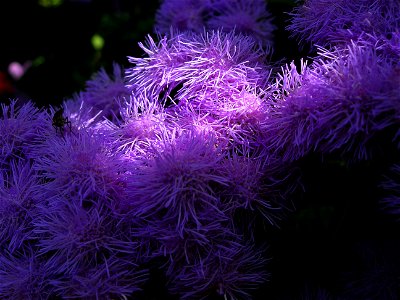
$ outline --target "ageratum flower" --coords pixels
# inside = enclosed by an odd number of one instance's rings
[[[270,224],[275,225],[277,220],[281,214],[285,205],[283,196],[286,192],[281,189],[283,180],[273,178],[272,174],[268,174],[267,170],[273,167],[268,165],[264,158],[251,155],[249,149],[244,148],[242,153],[233,153],[228,155],[221,163],[221,173],[227,180],[227,185],[222,187],[221,193],[221,197],[227,208],[226,210],[233,220],[235,213],[239,210],[244,210],[251,211],[253,215],[255,211],[262,215]],[[277,170],[270,170],[274,173]]]
[[[206,20],[207,20],[212,9],[213,3],[212,5],[213,0],[164,0],[157,11],[155,18],[155,31],[165,34],[168,34],[172,28],[180,31],[188,30],[198,32],[202,32],[204,28]]]
[[[351,1],[343,0],[307,0],[304,4],[297,7],[290,13],[291,17],[291,24],[286,28],[292,32],[292,36],[297,36],[300,42],[306,41],[321,46],[337,45],[339,44],[348,43],[352,40],[356,40],[364,33],[385,36],[389,35],[393,32],[397,31],[400,26],[400,20],[398,12],[400,11],[400,2],[397,0],[355,0]]]
[[[125,86],[124,69],[119,65],[114,62],[112,75],[107,73],[105,69],[103,68],[92,76],[92,78],[86,82],[85,89],[81,92],[80,97],[86,104],[93,107],[97,111],[101,111],[101,117],[105,117],[112,120],[119,118],[119,101],[120,101],[129,96],[130,92]]]
[[[33,170],[30,161],[10,161],[10,171],[0,170],[0,249],[8,249],[9,253],[14,253],[18,249],[28,246],[33,238],[33,227],[32,223],[38,212],[37,205],[43,201],[38,174]]]
[[[96,264],[89,268],[81,268],[75,272],[70,274],[66,274],[52,280],[51,283],[54,287],[55,293],[63,298],[74,299],[128,299],[128,297],[135,297],[131,294],[141,290],[141,284],[146,280],[146,274],[141,271],[137,271],[137,266],[130,261],[124,261],[116,256],[103,262]]]
[[[79,201],[70,197],[62,197],[54,198],[50,204],[42,206],[40,215],[34,221],[35,227],[34,231],[39,241],[38,244],[39,253],[47,258],[47,262],[58,274],[62,274],[66,276],[78,273],[84,272],[102,263],[116,263],[121,266],[117,260],[120,259],[126,263],[126,272],[130,273],[131,264],[127,261],[136,262],[136,251],[138,244],[129,237],[130,228],[119,224],[120,218],[112,211],[104,205],[100,204],[89,207],[80,205]],[[91,200],[87,198],[87,203]]]
[[[273,36],[272,32],[276,29],[272,22],[272,18],[266,6],[266,2],[263,0],[216,0],[213,5],[212,17],[208,19],[207,28],[214,29],[220,29],[228,31],[235,30],[237,32],[253,38],[263,46],[271,46],[273,40]]]
[[[126,155],[134,159],[141,155],[147,155],[149,151],[151,152],[150,148],[155,147],[161,143],[161,139],[165,136],[169,136],[173,135],[173,130],[174,124],[170,124],[167,120],[167,116],[164,112],[162,107],[157,103],[144,100],[140,101],[130,96],[126,101],[121,104],[121,113],[122,119],[119,125],[113,126],[113,130],[111,134],[114,140],[113,143],[117,151],[121,151]]]
[[[268,274],[265,269],[267,262],[263,255],[264,249],[257,250],[253,247],[248,245],[243,245],[240,240],[236,240],[233,236],[226,235],[224,240],[223,238],[218,242],[212,243],[208,249],[203,249],[203,252],[191,253],[195,258],[193,263],[175,266],[175,272],[169,275],[170,280],[169,287],[172,293],[179,295],[181,299],[204,299],[208,297],[220,297],[224,299],[252,299],[252,292],[268,279]]]
[[[53,288],[50,283],[50,279],[54,278],[55,274],[45,263],[45,261],[35,251],[32,246],[20,251],[11,254],[3,249],[0,253],[0,299],[16,299],[39,300],[54,299]]]
[[[194,223],[199,229],[202,225],[200,214],[205,211],[219,213],[218,205],[219,199],[214,186],[225,184],[225,179],[218,174],[218,163],[221,158],[212,137],[201,133],[189,132],[183,132],[178,136],[165,141],[163,149],[155,149],[155,156],[148,158],[144,157],[142,161],[132,173],[132,177],[128,184],[129,201],[133,211],[137,216],[146,217],[154,216],[161,220],[174,220],[173,227],[182,237],[188,224]]]
[[[157,44],[149,35],[146,46],[139,42],[139,46],[149,55],[144,58],[129,57],[129,61],[135,66],[126,70],[127,86],[137,99],[147,98],[157,100],[164,105],[173,106],[181,101],[186,102],[193,98],[213,95],[217,97],[222,93],[235,89],[241,91],[248,86],[265,86],[269,73],[265,60],[266,52],[256,45],[252,38],[233,32],[225,33],[218,31],[197,34],[189,32],[181,33],[174,32],[171,36],[162,38]]]
[[[190,31],[200,33],[205,31],[222,30],[229,32],[233,30],[237,32],[252,38],[264,46],[270,45],[272,41],[272,32],[275,28],[271,22],[271,16],[266,7],[265,1],[261,0],[203,0],[199,1],[175,0],[164,0],[161,5],[156,14],[156,20],[155,31],[164,34],[171,34],[171,29],[181,31]]]
[[[89,196],[94,198],[99,197],[103,201],[107,201],[110,206],[117,205],[119,201],[123,196],[124,178],[123,180],[124,168],[122,162],[118,154],[110,151],[107,146],[107,142],[100,136],[94,136],[81,130],[62,137],[57,136],[49,138],[44,144],[40,154],[35,161],[34,168],[41,173],[46,182],[44,187],[47,191],[48,198],[57,195],[73,195],[74,198],[83,201]]]
[[[38,139],[43,135],[52,130],[51,125],[47,121],[46,113],[41,110],[37,109],[31,101],[24,103],[12,100],[9,105],[1,104],[0,129],[0,165],[6,166],[12,158],[24,158],[31,155],[30,154],[35,148],[37,138]]]
[[[284,159],[294,160],[313,150],[325,152],[332,152],[340,149],[343,154],[348,154],[356,160],[370,158],[372,149],[372,138],[380,132],[398,123],[397,113],[400,99],[399,73],[394,61],[390,58],[383,57],[377,54],[375,49],[361,40],[342,49],[331,51],[320,48],[319,52],[320,58],[316,59],[309,68],[298,73],[294,65],[284,71],[277,85],[281,90],[271,103],[272,107],[266,128],[266,147],[280,152]]]
[[[383,210],[399,218],[400,221],[400,164],[393,165],[389,174],[385,176],[385,180],[379,185],[387,194],[381,202]]]

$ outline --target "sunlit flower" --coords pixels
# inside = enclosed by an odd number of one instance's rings
[[[145,98],[158,100],[165,105],[172,106],[182,101],[188,101],[192,98],[197,98],[202,95],[217,95],[225,93],[230,93],[233,88],[240,91],[247,86],[263,86],[268,79],[269,71],[265,64],[266,52],[257,46],[253,39],[233,32],[225,33],[217,31],[196,34],[188,32],[182,33],[175,33],[168,37],[164,37],[157,43],[149,36],[147,40],[147,45],[139,44],[149,57],[141,58],[129,57],[129,61],[135,66],[127,69],[127,86],[137,99]]]

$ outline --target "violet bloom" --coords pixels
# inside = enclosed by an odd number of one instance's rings
[[[31,101],[22,104],[14,99],[9,105],[1,104],[0,127],[0,165],[7,165],[11,159],[29,157],[31,152],[35,149],[36,141],[48,132],[52,130],[51,125],[46,120],[46,113],[41,110],[37,109]]]
[[[111,136],[113,139],[113,145],[117,151],[124,153],[128,157],[134,159],[137,157],[147,155],[147,152],[151,152],[151,148],[158,148],[162,138],[165,136],[172,136],[175,125],[170,124],[167,120],[167,116],[164,112],[162,107],[157,103],[144,100],[140,101],[134,97],[130,97],[121,104],[120,113],[122,118],[118,125],[114,125],[110,124],[112,128]]]
[[[49,138],[43,146],[41,155],[36,158],[34,167],[46,179],[46,183],[44,187],[47,191],[49,197],[56,195],[71,195],[75,198],[84,201],[88,196],[92,197],[102,199],[108,203],[111,207],[118,205],[119,201],[123,195],[124,187],[124,170],[123,163],[118,154],[111,152],[106,143],[101,136],[94,136],[82,131],[71,134],[62,137],[58,136]]]
[[[94,265],[90,268],[82,268],[73,273],[58,277],[50,281],[56,294],[62,297],[70,299],[127,299],[134,296],[133,293],[141,290],[140,286],[146,278],[144,273],[140,271],[136,271],[136,266],[133,262],[123,260],[116,257]]]
[[[275,225],[277,220],[282,213],[283,207],[285,206],[283,197],[284,191],[280,189],[282,185],[278,179],[268,178],[267,170],[271,168],[263,157],[251,156],[248,150],[240,154],[234,153],[228,156],[222,162],[221,173],[227,180],[227,185],[222,188],[221,193],[222,200],[226,205],[227,209],[233,220],[235,212],[241,209],[260,213],[270,224]]]
[[[268,68],[265,63],[266,52],[259,48],[252,39],[243,35],[238,35],[233,32],[225,33],[217,31],[207,33],[197,34],[188,32],[182,33],[175,33],[171,36],[162,38],[157,44],[149,35],[147,45],[139,44],[149,57],[142,58],[129,57],[129,61],[135,66],[127,69],[126,74],[128,82],[127,86],[137,99],[145,98],[157,100],[172,107],[181,101],[186,103],[191,99],[213,95],[217,96],[234,89],[241,91],[248,86],[265,86],[269,75]]]
[[[393,32],[397,31],[400,26],[400,20],[398,12],[400,11],[400,2],[396,0],[355,0],[351,1],[343,0],[307,0],[304,4],[297,7],[290,13],[291,17],[291,24],[287,27],[292,33],[292,35],[298,37],[300,41],[307,41],[320,46],[327,46],[348,43],[352,40],[356,40],[364,33],[385,36]]]
[[[11,254],[6,251],[2,251],[0,255],[0,299],[17,299],[38,300],[53,299],[54,295],[54,288],[51,286],[50,281],[56,274],[45,264],[45,260],[40,257],[31,246],[21,251]]]
[[[0,171],[0,248],[7,249],[12,253],[19,249],[29,246],[32,241],[34,236],[32,223],[38,214],[38,210],[37,205],[41,203],[44,199],[41,193],[40,179],[37,173],[33,170],[30,162],[18,161],[10,161],[10,171]]]
[[[105,117],[112,120],[119,118],[119,101],[120,101],[129,96],[130,92],[125,86],[124,69],[119,65],[115,63],[113,65],[113,70],[112,74],[108,74],[104,68],[93,75],[91,79],[86,82],[85,89],[81,92],[80,97],[86,104],[93,107],[97,111],[101,111],[101,117]]]
[[[180,31],[188,30],[198,32],[202,32],[204,28],[206,20],[208,19],[212,8],[212,4],[213,0],[163,0],[160,6],[156,13],[155,20],[155,31],[166,34],[170,32],[171,27]]]
[[[272,41],[272,32],[275,28],[271,22],[271,16],[266,7],[265,1],[261,0],[204,0],[198,1],[188,0],[164,0],[161,5],[156,14],[156,20],[155,31],[164,34],[169,34],[171,30],[190,31],[200,33],[204,31],[221,30],[230,31],[235,30],[238,34],[242,34],[252,38],[263,46],[269,46]]]
[[[286,160],[294,160],[313,150],[325,152],[332,152],[340,149],[344,154],[348,154],[355,159],[365,159],[371,157],[372,145],[371,140],[378,133],[399,123],[395,113],[398,111],[400,99],[399,75],[393,60],[378,55],[373,47],[361,40],[348,46],[344,49],[338,49],[331,51],[320,49],[319,56],[309,68],[304,68],[299,75],[294,65],[284,71],[278,83],[280,91],[271,104],[270,118],[266,127],[266,147],[277,150]]]
[[[391,169],[390,175],[387,175],[385,180],[380,185],[383,190],[387,192],[387,196],[381,201],[382,207],[384,211],[394,215],[400,222],[400,164],[395,164]]]
[[[237,299],[252,299],[252,292],[268,279],[268,274],[265,269],[267,261],[263,256],[263,251],[247,245],[242,245],[239,241],[229,239],[233,237],[226,236],[225,239],[221,239],[220,243],[214,243],[207,249],[201,253],[191,253],[196,259],[191,263],[177,266],[174,273],[170,275],[170,292],[180,295],[181,299],[202,299],[208,297],[219,297],[232,300]]]
[[[238,33],[246,35],[251,37],[262,45],[269,47],[271,46],[273,39],[273,32],[276,28],[272,23],[272,18],[266,6],[266,2],[263,0],[215,0],[213,7],[212,17],[208,19],[207,28],[214,29],[220,29],[228,31],[234,30]]]
[[[219,199],[215,192],[214,186],[225,184],[225,178],[219,176],[217,170],[219,161],[221,157],[213,142],[213,138],[200,133],[184,133],[177,137],[165,142],[163,150],[155,150],[155,157],[145,158],[138,165],[136,170],[132,170],[133,175],[129,183],[130,204],[135,214],[142,217],[159,216],[160,219],[175,220],[174,229],[183,236],[187,224],[195,223],[199,229],[203,225],[199,213],[206,211],[218,211]]]

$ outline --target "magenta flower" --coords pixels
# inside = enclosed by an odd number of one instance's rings
[[[292,35],[298,37],[300,42],[307,41],[320,46],[338,45],[343,43],[347,44],[352,40],[357,40],[362,34],[376,34],[384,37],[399,29],[400,23],[398,16],[398,12],[400,9],[400,3],[396,0],[357,0],[353,1],[339,0],[307,0],[304,4],[297,7],[290,13],[291,17],[291,24],[287,27],[292,33]]]
[[[10,161],[10,171],[0,171],[0,248],[5,249],[13,253],[18,249],[28,246],[32,241],[34,235],[32,231],[34,227],[32,223],[38,214],[37,205],[41,203],[44,199],[41,193],[40,179],[37,173],[33,170],[30,162],[16,161]]]

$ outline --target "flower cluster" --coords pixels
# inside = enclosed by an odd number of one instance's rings
[[[270,61],[274,27],[263,0],[163,0],[156,15],[156,37],[149,35],[145,43],[139,43],[144,57],[128,57],[128,68],[115,64],[110,75],[103,68],[88,81],[84,90],[62,103],[61,108],[38,109],[32,102],[21,103],[17,100],[1,106],[0,141],[0,296],[9,299],[52,299],[56,297],[72,299],[113,299],[139,296],[155,269],[162,271],[169,292],[183,299],[253,299],[255,292],[270,277],[269,264],[268,237],[296,207],[296,192],[301,185],[295,163],[313,152],[323,155],[338,153],[349,161],[371,160],[377,154],[375,139],[397,140],[400,133],[399,20],[396,13],[400,8],[397,1],[307,1],[292,12],[291,33],[305,41],[315,43],[319,51],[310,64],[302,60],[300,67],[292,63],[285,65]],[[395,194],[384,201],[391,213],[399,214],[399,181],[394,178],[382,185]],[[329,297],[325,290],[317,288],[310,293],[322,299]],[[393,169],[398,176],[398,165]]]

